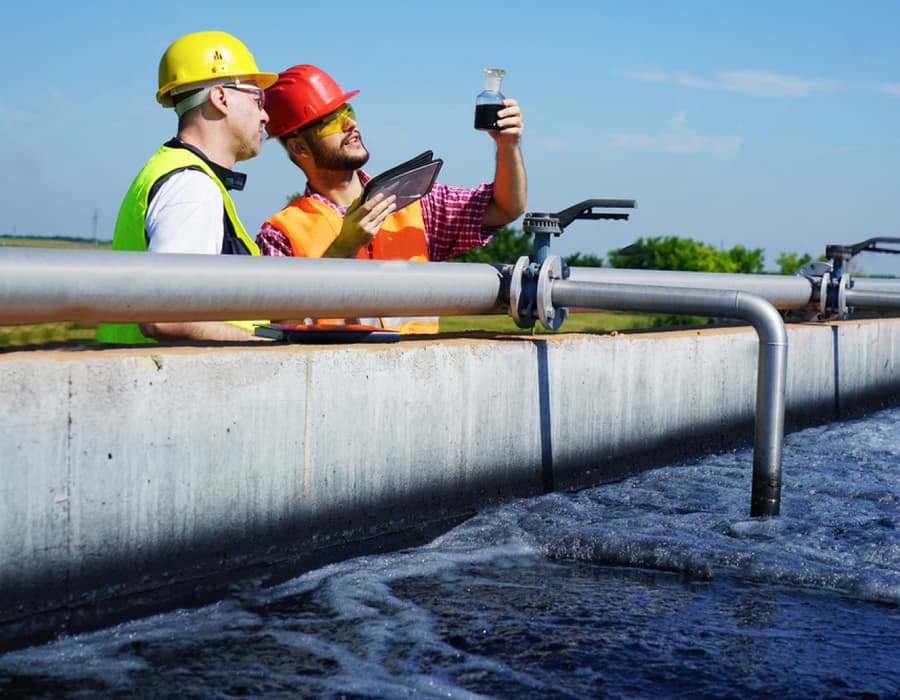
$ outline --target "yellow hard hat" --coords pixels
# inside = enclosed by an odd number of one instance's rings
[[[165,107],[173,107],[172,91],[193,84],[211,84],[223,78],[233,78],[255,83],[259,87],[265,89],[277,81],[277,74],[260,72],[252,55],[243,43],[228,33],[217,31],[203,31],[185,35],[172,43],[162,56],[159,66],[159,87],[156,100]]]

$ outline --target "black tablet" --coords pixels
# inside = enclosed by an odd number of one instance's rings
[[[396,210],[398,211],[419,199],[430,191],[442,166],[442,160],[432,158],[432,151],[427,151],[372,178],[365,186],[362,199],[364,202],[381,192],[384,196],[397,195]]]
[[[387,343],[399,341],[400,332],[371,326],[359,325],[321,324],[287,324],[271,323],[266,325],[255,326],[254,332],[256,336],[268,338],[295,344],[320,344],[365,343]]]

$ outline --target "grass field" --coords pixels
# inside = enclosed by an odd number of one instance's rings
[[[3,235],[0,238],[0,246],[52,248],[72,248],[106,250],[110,249],[111,245],[111,241],[97,241],[85,239],[67,238],[22,237]]]
[[[539,321],[535,324],[535,332],[540,334],[553,333],[598,332],[647,328],[657,325],[654,316],[624,313],[572,313],[564,322],[558,331],[547,331]],[[440,317],[440,331],[450,333],[472,331],[485,331],[501,333],[527,333],[531,331],[518,328],[512,318],[506,315],[484,315],[480,316],[462,316]]]
[[[0,326],[0,348],[41,346],[62,344],[87,345],[93,341],[95,329],[75,322],[58,322],[41,324],[14,326]],[[580,313],[571,315],[563,324],[559,331],[548,331],[538,322],[535,326],[535,333],[574,332],[603,332],[654,327],[658,322],[654,316],[638,314],[614,313]],[[475,332],[518,333],[529,332],[517,327],[511,317],[503,315],[441,317],[440,330],[445,333]],[[94,249],[110,249],[110,241],[94,241],[83,239],[0,236],[0,246],[41,247]]]
[[[51,323],[15,326],[0,326],[0,349],[8,347],[37,346],[52,344],[87,344],[93,341],[95,329],[75,322],[55,322]],[[67,238],[22,237],[3,235],[0,238],[0,246],[51,248],[67,248],[107,250],[111,247],[110,241],[94,241],[85,239]]]
[[[0,326],[0,349],[7,347],[39,346],[61,344],[70,344],[83,345],[92,344],[96,330],[92,327],[86,327],[74,322],[50,323],[15,326]]]
[[[95,329],[75,322],[57,322],[52,323],[12,326],[0,326],[0,350],[6,348],[37,347],[52,345],[90,345],[94,338]],[[539,322],[534,326],[537,334],[575,332],[604,332],[653,327],[653,318],[636,314],[600,313],[583,313],[570,316],[559,331],[547,331]],[[440,327],[441,333],[484,332],[526,334],[532,331],[518,328],[509,316],[500,315],[466,316],[441,317]]]

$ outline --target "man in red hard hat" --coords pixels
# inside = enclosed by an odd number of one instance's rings
[[[313,65],[296,65],[280,73],[277,82],[266,90],[269,136],[279,138],[292,162],[305,172],[307,183],[304,193],[266,221],[255,238],[263,255],[442,261],[472,248],[484,246],[499,228],[520,216],[526,207],[526,175],[520,145],[523,123],[517,101],[506,98],[497,120],[497,130],[489,132],[496,145],[495,181],[475,188],[459,188],[436,183],[422,199],[396,211],[395,197],[377,196],[362,204],[359,198],[370,177],[362,168],[370,158],[357,126],[356,116],[349,102],[359,91],[344,92],[331,76]],[[437,318],[423,319],[363,319],[367,322],[409,333],[437,333]]]

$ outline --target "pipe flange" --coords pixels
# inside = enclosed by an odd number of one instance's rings
[[[819,314],[821,319],[826,319],[828,316],[828,292],[831,280],[830,272],[824,272],[821,277],[819,291]]]
[[[850,311],[846,299],[846,291],[853,288],[852,279],[849,274],[843,275],[835,281],[828,272],[822,275],[820,289],[819,308],[820,318],[825,319],[835,316],[841,320],[849,319]]]
[[[535,321],[526,297],[525,300],[525,308],[519,307],[523,300],[525,283],[525,278],[531,262],[528,256],[521,256],[514,265],[510,282],[510,289],[509,314],[519,328],[528,329],[533,328]]]
[[[847,305],[846,300],[846,293],[847,289],[851,289],[853,285],[850,280],[850,275],[846,274],[841,277],[839,282],[837,294],[837,308],[838,318],[842,320],[848,319],[850,314],[850,309]]]
[[[559,255],[550,255],[540,267],[537,285],[537,298],[536,303],[539,317],[546,330],[557,330],[568,316],[568,308],[555,308],[552,301],[552,281],[558,279],[566,279],[569,275],[569,270]]]

